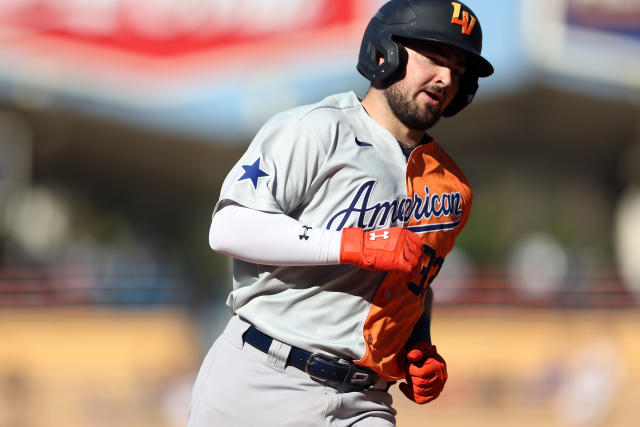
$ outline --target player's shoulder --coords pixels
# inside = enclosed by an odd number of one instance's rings
[[[472,190],[470,182],[463,170],[456,162],[446,151],[444,148],[429,136],[430,141],[422,147],[429,153],[429,155],[435,158],[439,164],[451,174],[456,177],[456,180],[459,184],[461,191],[468,194],[470,198],[472,194]],[[411,164],[407,166],[411,168]]]
[[[281,124],[291,122],[300,122],[314,129],[321,129],[337,122],[343,122],[347,116],[362,107],[356,95],[352,92],[345,92],[331,95],[315,103],[297,106],[288,110],[278,113],[270,119],[270,122]]]
[[[359,108],[361,105],[359,100],[353,92],[349,91],[328,96],[318,102],[306,105],[296,107],[288,111],[288,113],[297,116],[302,119],[309,120],[317,117],[318,116],[340,116],[355,108]]]
[[[443,147],[434,140],[431,141],[433,151],[435,155],[443,166],[453,171],[460,177],[462,181],[468,184],[468,180],[461,168],[451,156],[447,152]]]
[[[273,116],[266,122],[261,131],[270,134],[277,132],[281,134],[296,135],[300,138],[307,136],[309,140],[314,140],[320,145],[331,144],[335,132],[338,127],[348,126],[354,120],[354,116],[362,107],[358,98],[352,91],[331,95],[316,103],[298,106],[281,112]]]

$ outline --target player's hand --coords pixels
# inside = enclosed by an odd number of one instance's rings
[[[406,229],[399,227],[365,232],[360,228],[343,228],[341,239],[340,262],[344,264],[352,264],[368,270],[397,271],[410,275],[417,268],[422,254],[422,242],[416,234]]]
[[[437,352],[436,347],[424,341],[420,341],[409,347],[407,355],[407,371],[406,382],[399,385],[400,390],[411,400],[419,404],[424,404],[437,398],[443,389],[447,378],[446,364],[444,360]]]

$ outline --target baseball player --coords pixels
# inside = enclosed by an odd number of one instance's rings
[[[430,286],[468,219],[472,202],[472,190],[462,170],[426,132],[442,116],[453,116],[472,101],[479,77],[492,75],[492,65],[481,56],[482,32],[477,16],[463,3],[444,0],[392,0],[381,7],[364,32],[357,68],[372,84],[363,100],[351,92],[332,95],[315,104],[302,106],[275,115],[261,129],[227,177],[213,215],[209,238],[212,249],[233,257],[233,290],[226,301],[234,315],[205,358],[194,386],[189,426],[394,426],[396,418],[388,388],[397,381],[405,396],[420,405],[438,397],[447,379],[446,363],[430,340],[429,323],[432,298]]]

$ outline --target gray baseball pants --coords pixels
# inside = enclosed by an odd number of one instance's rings
[[[291,347],[275,340],[267,354],[243,342],[242,336],[251,325],[235,315],[229,322],[221,336],[215,341],[205,358],[194,385],[188,427],[230,427],[254,426],[276,427],[326,426],[336,427],[351,426],[384,427],[395,426],[395,411],[392,407],[392,397],[385,389],[388,383],[380,381],[367,391],[350,391],[326,386],[312,380],[307,374],[292,366],[285,365]]]

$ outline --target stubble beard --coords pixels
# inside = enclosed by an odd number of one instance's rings
[[[414,130],[425,131],[435,125],[442,115],[439,110],[434,106],[427,104],[423,110],[414,100],[408,98],[395,84],[383,90],[389,106],[394,115],[407,127]]]

